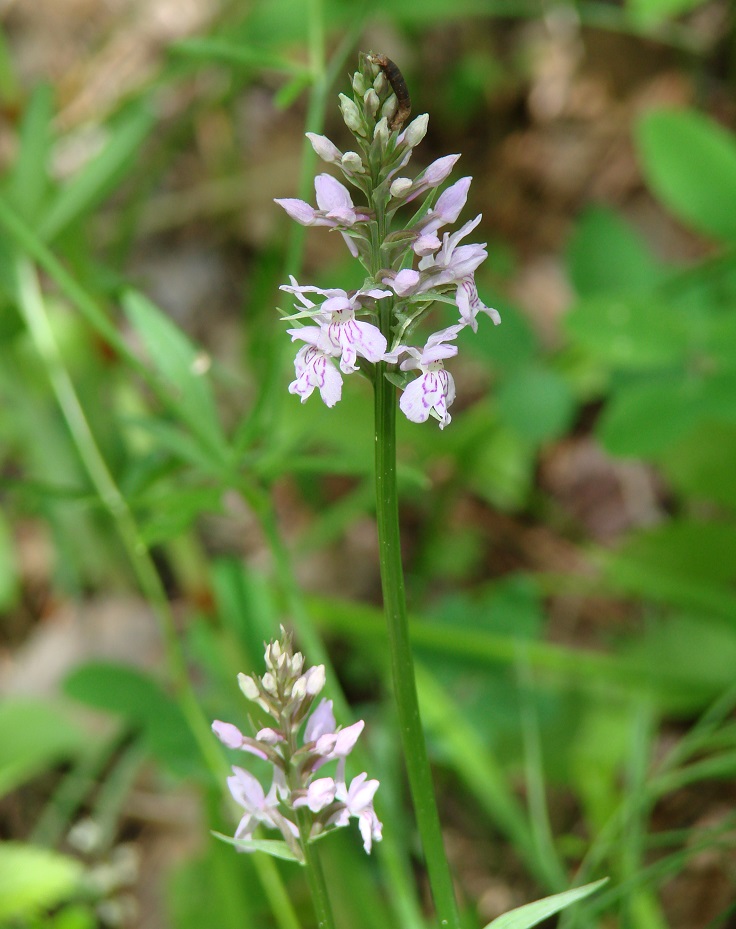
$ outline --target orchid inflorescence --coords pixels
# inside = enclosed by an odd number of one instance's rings
[[[458,244],[480,223],[481,215],[439,238],[441,227],[456,222],[466,202],[471,178],[463,177],[437,195],[461,155],[455,154],[439,158],[413,178],[399,176],[427,131],[428,115],[420,115],[402,129],[408,101],[399,102],[382,56],[363,54],[352,81],[353,99],[340,93],[340,107],[344,121],[356,140],[358,150],[341,152],[326,136],[306,133],[318,157],[341,170],[346,181],[365,195],[366,205],[354,205],[349,189],[326,172],[315,177],[316,208],[298,198],[276,199],[291,217],[304,226],[325,226],[340,232],[351,254],[362,264],[369,276],[356,292],[299,285],[294,277],[280,288],[296,297],[295,313],[285,318],[310,323],[287,330],[293,341],[304,342],[295,359],[296,378],[288,388],[305,402],[316,387],[328,408],[341,399],[342,376],[359,371],[373,378],[376,363],[387,362],[386,376],[402,390],[399,406],[410,421],[423,422],[432,414],[443,429],[451,420],[448,410],[456,395],[453,377],[444,367],[444,360],[457,354],[456,336],[466,326],[477,332],[477,316],[484,312],[498,325],[500,314],[480,301],[473,274],[487,256],[485,244]],[[421,349],[407,342],[435,302],[454,304],[461,314],[457,323],[432,334]],[[423,196],[423,202],[407,222],[392,229],[394,218],[399,209]],[[413,381],[408,371],[421,372]]]
[[[293,651],[291,637],[282,627],[282,639],[273,641],[265,647],[266,672],[263,676],[239,674],[238,680],[241,691],[275,721],[275,726],[262,727],[254,737],[245,736],[235,725],[217,720],[212,725],[213,732],[229,748],[242,750],[268,762],[273,770],[271,787],[265,792],[258,778],[243,768],[234,765],[227,784],[234,799],[245,811],[235,832],[235,844],[241,851],[268,850],[269,843],[256,840],[253,834],[259,825],[280,831],[286,848],[274,854],[304,863],[303,845],[357,818],[366,853],[370,853],[373,841],[380,841],[382,828],[373,808],[373,798],[380,783],[361,772],[348,785],[345,777],[346,761],[364,727],[364,721],[359,721],[345,728],[336,727],[331,701],[322,699],[309,716],[315,700],[325,684],[324,665],[311,667],[304,671],[304,655]],[[313,777],[324,764],[337,760],[335,776]],[[299,745],[299,733],[306,719],[303,737]]]

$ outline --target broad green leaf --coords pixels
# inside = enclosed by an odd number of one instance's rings
[[[670,305],[651,297],[600,296],[588,298],[576,305],[565,318],[564,325],[573,338],[610,367],[630,369],[647,369],[666,366],[680,362],[686,357],[691,341],[690,329],[687,319]]]
[[[660,281],[663,275],[663,269],[650,253],[644,240],[615,211],[602,207],[595,207],[586,211],[579,220],[567,248],[567,260],[571,281],[576,291],[581,297],[606,296],[617,294],[630,294],[649,290]]]
[[[679,492],[701,500],[707,500],[736,509],[736,425],[729,423],[704,421],[662,455],[659,465],[674,488]]]
[[[201,441],[206,452],[217,460],[224,461],[227,451],[210,383],[207,377],[207,365],[202,352],[194,346],[176,324],[143,295],[134,291],[128,291],[123,298],[124,309],[134,327],[142,339],[155,368],[161,376],[172,398],[172,402],[180,418]]]
[[[110,662],[95,662],[80,667],[65,679],[64,688],[69,695],[92,706],[118,714],[133,724],[141,727],[146,744],[152,753],[178,774],[187,774],[197,769],[200,762],[199,752],[190,730],[178,705],[163,691],[158,683],[149,676],[135,668]]]
[[[575,399],[566,381],[553,370],[536,365],[518,369],[508,376],[496,393],[499,415],[504,422],[522,438],[534,443],[539,443],[553,439],[563,434],[570,424],[576,411]]]
[[[736,240],[736,140],[733,135],[697,110],[654,110],[639,121],[635,135],[645,177],[652,190],[677,217],[701,233],[730,241]]]
[[[99,154],[93,157],[59,192],[51,202],[39,226],[40,237],[48,241],[55,239],[73,223],[91,211],[107,197],[136,162],[142,144],[151,131],[153,124],[153,116],[147,108],[139,106],[128,113],[118,124],[111,127],[106,143]]]
[[[686,519],[675,519],[650,529],[643,530],[630,537],[612,556],[612,564],[622,561],[634,563],[648,571],[659,574],[668,574],[679,579],[689,578],[711,584],[736,582],[736,525],[724,522],[703,522]]]
[[[6,698],[0,705],[0,796],[6,793],[60,761],[67,759],[84,750],[87,742],[87,735],[72,722],[68,716],[51,703],[24,699]]]
[[[709,615],[730,619],[736,616],[736,596],[731,585],[736,577],[736,527],[727,523],[678,520],[636,534],[618,551],[607,554],[603,560],[607,583],[617,590],[651,600],[703,611],[703,620]]]
[[[501,316],[503,325],[496,327],[484,316],[480,320],[478,332],[473,334],[468,328],[459,334],[458,343],[461,352],[467,351],[491,363],[494,369],[501,371],[513,370],[532,361],[538,349],[538,341],[531,327],[519,310],[504,303],[493,301]]]
[[[667,18],[674,17],[693,9],[703,4],[706,0],[627,0],[627,6],[632,19],[639,25],[645,27],[650,27],[660,23]]]
[[[549,917],[559,912],[574,903],[592,894],[600,888],[607,882],[608,878],[604,879],[548,897],[542,899],[515,909],[504,914],[487,925],[484,929],[530,929]]]
[[[685,435],[697,422],[700,414],[699,401],[700,384],[688,382],[682,376],[657,379],[653,382],[635,383],[618,390],[609,402],[598,422],[596,430],[598,437],[608,451],[618,456],[650,456],[660,453]]]
[[[281,840],[249,840],[237,839],[212,830],[212,835],[224,842],[232,845],[239,849],[249,852],[260,851],[264,852],[274,857],[284,860],[302,863],[294,854],[285,841]]]
[[[54,906],[71,897],[79,890],[83,873],[81,862],[45,848],[14,842],[1,842],[0,847],[0,920],[29,918],[41,911]]]
[[[736,424],[736,404],[732,401],[736,393],[736,371],[707,377],[688,376],[684,373],[629,385],[618,390],[607,406],[597,426],[598,436],[609,451],[617,455],[647,456],[660,454],[704,421],[720,420]]]
[[[736,662],[736,632],[731,621],[708,620],[701,610],[691,615],[685,613],[668,616],[666,620],[651,624],[628,644],[621,647],[620,651],[623,658],[634,667],[638,667],[643,683],[651,676],[655,667],[665,665],[673,675],[677,675],[682,683],[680,691],[672,705],[674,709],[693,711],[701,708],[733,685]]]

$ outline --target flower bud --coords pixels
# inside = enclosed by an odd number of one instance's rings
[[[365,167],[361,157],[358,153],[350,151],[343,154],[341,161],[341,166],[346,173],[353,174],[361,174],[365,173]]]
[[[311,696],[314,696],[322,690],[326,681],[325,669],[324,665],[319,665],[311,668],[307,671],[305,676],[306,680],[306,693]]]
[[[376,93],[380,96],[384,94],[388,86],[388,83],[385,74],[381,69],[376,77],[373,82],[373,87]]]
[[[257,701],[260,696],[260,691],[255,681],[249,676],[241,672],[238,675],[238,683],[242,692],[246,698],[252,701]]]
[[[349,130],[362,136],[365,136],[365,131],[358,108],[354,101],[349,98],[344,94],[339,94],[341,114],[346,125]]]
[[[352,81],[352,87],[356,95],[363,97],[367,88],[365,79],[362,73],[358,71],[356,71],[353,76]]]
[[[390,123],[398,108],[398,103],[396,95],[393,92],[385,101],[381,109],[381,116],[385,117]]]
[[[289,668],[290,674],[293,676],[299,676],[302,672],[304,661],[304,655],[300,652],[296,652],[292,657]]]
[[[363,98],[364,106],[366,111],[371,117],[375,117],[380,103],[379,98],[374,89],[370,88],[366,92]]]
[[[426,134],[429,119],[428,114],[422,114],[414,119],[409,125],[404,132],[404,142],[409,148],[413,148],[420,143]]]
[[[278,692],[276,680],[270,672],[266,672],[261,679],[263,689],[268,693],[275,696]]]
[[[310,132],[306,132],[306,136],[309,140],[316,154],[325,162],[336,164],[340,162],[341,154],[340,150],[325,136]]]
[[[390,136],[387,119],[383,116],[376,124],[373,135],[374,141],[378,142],[384,149]]]
[[[460,156],[458,155],[449,155],[440,158],[430,164],[423,174],[422,179],[423,183],[429,187],[435,187],[442,183],[446,180]]]
[[[412,186],[414,184],[410,178],[396,178],[392,183],[390,187],[390,195],[394,198],[399,198],[404,196]]]

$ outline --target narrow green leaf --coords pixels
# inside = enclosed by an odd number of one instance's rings
[[[83,871],[81,863],[71,858],[50,850],[30,845],[12,842],[2,842],[0,846],[0,919],[30,917],[42,910],[56,905],[75,894],[79,887]]]
[[[128,291],[123,298],[123,307],[132,324],[142,339],[154,366],[166,384],[174,407],[182,421],[188,425],[191,431],[204,445],[210,457],[225,461],[227,448],[221,428],[211,385],[206,375],[207,367],[206,358],[200,349],[194,346],[176,324],[143,295],[134,291]]]
[[[74,222],[89,212],[105,199],[135,163],[140,147],[150,132],[153,125],[153,116],[147,108],[138,107],[111,129],[107,142],[101,152],[90,160],[60,191],[49,207],[40,224],[39,230],[41,237],[47,241],[55,239]]]
[[[652,190],[673,213],[683,221],[704,234],[733,241],[736,237],[736,140],[733,135],[697,110],[656,110],[644,116],[636,127],[636,140],[645,176]]]
[[[4,513],[0,511],[0,611],[8,610],[15,602],[18,590],[18,576],[15,553],[15,547],[11,525]]]
[[[206,64],[226,64],[249,67],[259,71],[270,70],[290,75],[303,76],[308,75],[308,71],[303,67],[279,55],[264,51],[252,45],[247,45],[237,38],[221,37],[209,37],[205,38],[190,38],[174,43],[169,49],[170,54],[201,61]]]
[[[230,844],[243,851],[250,852],[261,851],[279,859],[301,863],[291,850],[285,841],[279,840],[247,840],[237,839],[212,830],[212,835],[224,842]]]
[[[47,190],[48,182],[47,167],[52,138],[53,95],[50,85],[42,84],[35,88],[25,108],[20,130],[20,146],[9,179],[9,194],[19,211],[27,220],[32,221],[36,219]]]
[[[574,903],[592,894],[600,888],[607,882],[608,878],[600,880],[584,886],[553,895],[515,909],[506,913],[489,923],[484,929],[530,929],[549,917],[559,912]]]

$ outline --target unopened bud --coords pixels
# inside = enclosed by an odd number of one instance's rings
[[[261,695],[258,687],[254,680],[249,676],[241,672],[238,675],[238,683],[242,692],[246,698],[252,701],[257,701]]]
[[[324,665],[319,665],[313,667],[308,670],[305,676],[306,680],[306,691],[310,696],[314,696],[322,690],[325,684],[326,678]]]
[[[339,163],[341,156],[340,150],[324,135],[319,135],[315,133],[307,132],[306,135],[310,142],[316,154],[325,162],[335,164]]]
[[[414,119],[409,125],[404,132],[404,142],[408,147],[413,148],[420,143],[426,134],[428,125],[428,114],[422,114]]]
[[[276,695],[278,691],[275,678],[269,671],[260,679],[264,690],[271,695]]]
[[[374,140],[379,143],[383,147],[385,147],[388,141],[390,133],[387,120],[384,116],[376,124],[373,136]]]
[[[367,88],[365,79],[362,73],[358,71],[356,71],[353,76],[352,81],[352,88],[356,94],[362,97],[365,93]]]
[[[405,195],[412,186],[413,184],[412,180],[408,178],[396,178],[392,183],[390,187],[390,195],[395,198],[399,198]]]
[[[388,84],[386,77],[383,71],[381,70],[376,77],[373,82],[373,87],[376,93],[380,96],[386,91]]]
[[[291,690],[291,698],[300,701],[306,696],[306,682],[304,674],[298,678],[294,683]]]
[[[398,103],[396,95],[393,92],[385,101],[381,109],[381,115],[387,119],[390,123],[398,108]]]
[[[348,151],[342,156],[341,165],[345,172],[355,174],[361,174],[365,173],[365,168],[361,157],[357,152]]]
[[[363,98],[364,105],[367,113],[372,117],[375,117],[380,103],[379,98],[374,89],[370,88],[366,92]]]
[[[339,104],[343,119],[348,129],[360,135],[365,135],[365,130],[363,126],[358,108],[354,101],[349,98],[344,94],[339,94],[340,105]]]

